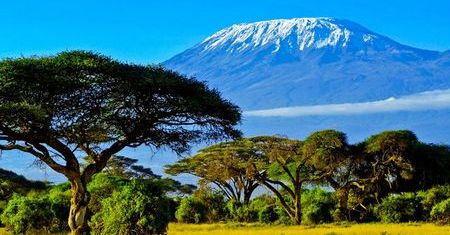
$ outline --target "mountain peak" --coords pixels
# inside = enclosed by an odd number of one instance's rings
[[[193,47],[164,62],[164,66],[189,76],[193,76],[205,81],[211,86],[220,90],[227,97],[245,109],[263,109],[268,108],[332,103],[361,102],[400,96],[435,89],[449,89],[448,75],[450,71],[449,54],[419,49],[403,45],[350,21],[324,17],[319,18],[306,18],[282,19],[232,25],[214,34]]]
[[[350,47],[354,46],[359,47],[363,44],[373,44],[376,39],[383,37],[359,25],[350,21],[326,17],[319,17],[315,18],[306,18],[280,19],[250,23],[236,24],[222,30],[205,39],[200,45],[206,52],[220,48],[225,49],[228,53],[245,51],[263,47],[271,47],[274,52],[278,51],[283,45],[302,51],[310,48],[339,47]],[[383,38],[383,41],[390,41]]]

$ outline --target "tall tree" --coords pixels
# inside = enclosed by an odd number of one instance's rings
[[[18,150],[32,155],[56,171],[66,176],[71,184],[72,195],[70,213],[68,221],[72,234],[81,234],[89,231],[88,220],[88,211],[89,193],[86,186],[94,174],[101,171],[112,156],[127,147],[150,146],[158,148],[166,147],[178,153],[182,153],[188,150],[191,143],[212,139],[218,139],[239,136],[239,132],[234,127],[240,120],[241,115],[238,107],[223,99],[217,91],[208,89],[205,84],[159,67],[143,66],[123,63],[95,53],[80,51],[62,52],[56,56],[7,59],[0,62],[0,150]],[[78,160],[80,155],[89,156],[93,161],[84,168]]]
[[[189,158],[182,159],[174,164],[166,166],[166,174],[176,175],[184,173],[194,175],[200,178],[201,182],[206,184],[211,183],[223,191],[227,198],[248,204],[252,194],[259,185],[255,179],[248,177],[248,170],[251,169],[251,165],[256,155],[256,151],[252,142],[244,139],[233,141],[220,143],[200,150],[197,154]]]

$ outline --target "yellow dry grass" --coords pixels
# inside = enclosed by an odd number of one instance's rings
[[[450,235],[450,226],[440,226],[432,224],[409,223],[405,224],[359,224],[337,225],[321,225],[312,227],[310,226],[261,226],[253,224],[239,225],[232,226],[223,224],[204,224],[198,225],[178,224],[174,223],[169,225],[168,235],[253,235]]]

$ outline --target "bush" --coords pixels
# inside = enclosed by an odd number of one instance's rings
[[[179,206],[177,210],[176,211],[175,216],[178,222],[185,223],[200,223],[205,221],[207,208],[206,207],[201,201],[196,198],[192,197],[184,197],[181,201]]]
[[[315,188],[311,190],[306,190],[302,195],[302,201],[301,199],[302,207],[302,219],[305,223],[314,224],[323,223],[332,221],[332,215],[335,210],[336,206],[336,198],[332,192],[327,192],[319,188]]]
[[[259,222],[268,224],[273,223],[278,220],[279,217],[276,209],[277,205],[277,201],[275,197],[268,195],[264,194],[254,198],[250,203],[250,208],[255,212],[253,213],[257,216],[254,220]]]
[[[69,212],[69,200],[63,195],[58,195],[52,192],[52,195],[37,195],[21,196],[16,194],[11,198],[1,216],[1,219],[4,225],[15,234],[22,234],[32,230],[43,230],[47,232],[52,233],[68,230],[67,219]]]
[[[254,222],[257,220],[258,216],[258,212],[251,207],[250,205],[246,205],[236,201],[232,200],[230,200],[226,205],[229,220],[233,221],[234,222]]]
[[[264,223],[269,224],[274,222],[278,220],[279,218],[279,216],[276,210],[275,206],[271,205],[264,207],[262,210],[258,211],[258,220],[260,223]]]
[[[106,198],[102,200],[102,206],[99,212],[93,216],[91,225],[94,234],[165,234],[171,215],[171,204],[170,199],[165,196],[163,191],[159,185],[149,180],[136,179],[131,181],[128,185],[124,186],[119,190],[113,193],[111,197]]]
[[[210,223],[222,221],[226,216],[226,207],[225,200],[223,194],[210,188],[199,188],[192,196],[183,198],[175,214],[175,216],[178,222],[189,223],[199,223],[206,222]]]
[[[437,204],[433,207],[430,214],[432,219],[442,224],[450,224],[450,198],[447,199]]]
[[[375,211],[378,217],[382,222],[393,223],[419,221],[422,219],[423,209],[421,203],[421,198],[412,193],[405,193],[398,195],[391,195],[383,199],[380,205],[376,206]]]
[[[119,177],[115,176],[111,176],[103,173],[95,174],[91,181],[88,185],[88,190],[91,196],[89,204],[89,208],[92,214],[96,214],[101,210],[102,200],[111,196],[115,191],[119,191],[122,186],[126,185],[127,181]]]
[[[424,193],[422,193],[423,195],[422,204],[425,212],[426,212],[428,216],[434,206],[442,201],[446,200],[446,199],[450,198],[450,185],[443,185],[441,186],[437,186],[432,188],[428,190]]]

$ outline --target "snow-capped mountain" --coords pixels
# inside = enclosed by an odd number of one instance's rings
[[[237,24],[219,31],[191,48],[163,63],[166,67],[208,82],[212,86],[218,89],[228,98],[240,105],[244,110],[318,104],[373,101],[412,94],[430,90],[450,88],[450,52],[439,52],[415,48],[398,43],[385,36],[376,33],[354,22],[329,18],[298,18],[290,19],[274,20],[244,24]]]
[[[288,49],[294,53],[311,49],[319,49],[328,47],[340,50],[366,51],[370,48],[381,50],[392,48],[398,46],[398,44],[361,26],[349,21],[332,19],[333,18],[299,18],[287,20],[275,20],[259,22],[247,24],[238,24],[222,30],[205,39],[199,46],[205,52],[217,50],[225,50],[228,54],[237,53],[242,53],[263,48],[271,49],[273,55],[283,49]]]

